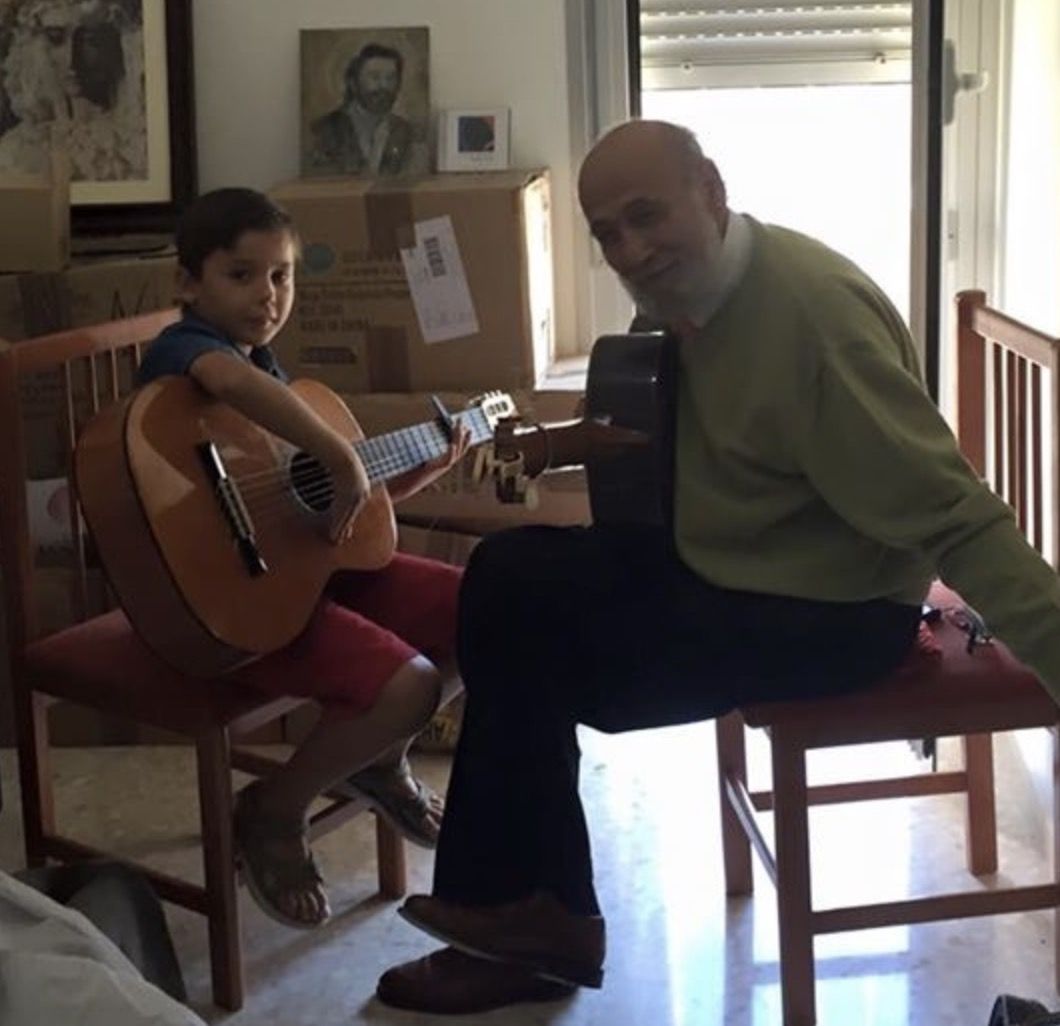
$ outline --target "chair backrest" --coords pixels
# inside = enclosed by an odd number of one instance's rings
[[[12,343],[0,340],[0,545],[9,658],[16,662],[26,643],[58,625],[55,606],[67,612],[74,622],[111,603],[94,562],[72,480],[72,455],[78,434],[95,412],[131,391],[143,347],[180,315],[175,308],[94,326],[69,330]],[[42,598],[53,610],[41,617]]]
[[[1058,476],[1060,388],[1060,339],[1038,331],[988,306],[984,292],[970,289],[957,294],[958,351],[957,356],[958,403],[957,432],[963,452],[982,477],[1015,509],[1018,524],[1038,551],[1049,557],[1047,548],[1056,546],[1060,535],[1060,480]]]

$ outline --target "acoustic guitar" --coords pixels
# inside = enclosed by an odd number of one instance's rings
[[[396,524],[385,481],[443,455],[449,444],[449,430],[440,418],[368,439],[342,400],[322,383],[306,379],[291,386],[327,423],[352,442],[375,488],[357,517],[351,539],[335,546],[325,536],[333,488],[327,471],[314,458],[272,435],[227,405],[211,398],[188,378],[165,377],[148,384],[124,400],[100,411],[84,429],[75,451],[76,483],[84,513],[105,571],[129,619],[147,645],[176,670],[198,677],[212,676],[284,646],[304,628],[331,572],[338,569],[376,569],[388,563],[396,546]],[[491,392],[451,418],[466,425],[473,446],[490,440],[500,419],[515,414],[514,402],[505,394]]]
[[[676,404],[677,340],[664,332],[600,336],[592,349],[588,367],[584,416],[580,419],[556,424],[521,424],[512,419],[499,424],[492,445],[480,451],[476,467],[477,477],[494,477],[501,502],[526,502],[533,491],[532,480],[545,471],[585,465],[593,522],[670,530],[673,510],[673,452]]]

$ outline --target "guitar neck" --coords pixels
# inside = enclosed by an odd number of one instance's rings
[[[543,472],[583,465],[592,452],[584,419],[557,423],[515,427],[505,433],[504,440],[498,446],[498,452],[509,445],[523,454],[525,471],[529,476],[534,477]],[[499,442],[502,436],[498,433]]]
[[[364,464],[369,480],[373,483],[385,481],[430,462],[446,453],[450,443],[449,437],[438,421],[430,421],[354,442],[353,447]],[[473,408],[453,415],[453,423],[463,423],[469,432],[471,447],[489,440],[494,435],[488,420],[481,409]]]

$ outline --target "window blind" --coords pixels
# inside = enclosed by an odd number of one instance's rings
[[[697,69],[742,65],[826,66],[832,64],[881,66],[890,63],[909,65],[912,45],[912,2],[857,2],[853,0],[821,0],[799,3],[773,3],[750,0],[716,0],[698,3],[693,0],[640,0],[641,61],[643,69],[693,71]]]

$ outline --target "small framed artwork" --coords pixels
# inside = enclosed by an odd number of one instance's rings
[[[441,111],[439,117],[438,166],[440,171],[470,171],[503,170],[509,167],[509,110],[505,108],[463,109]]]

